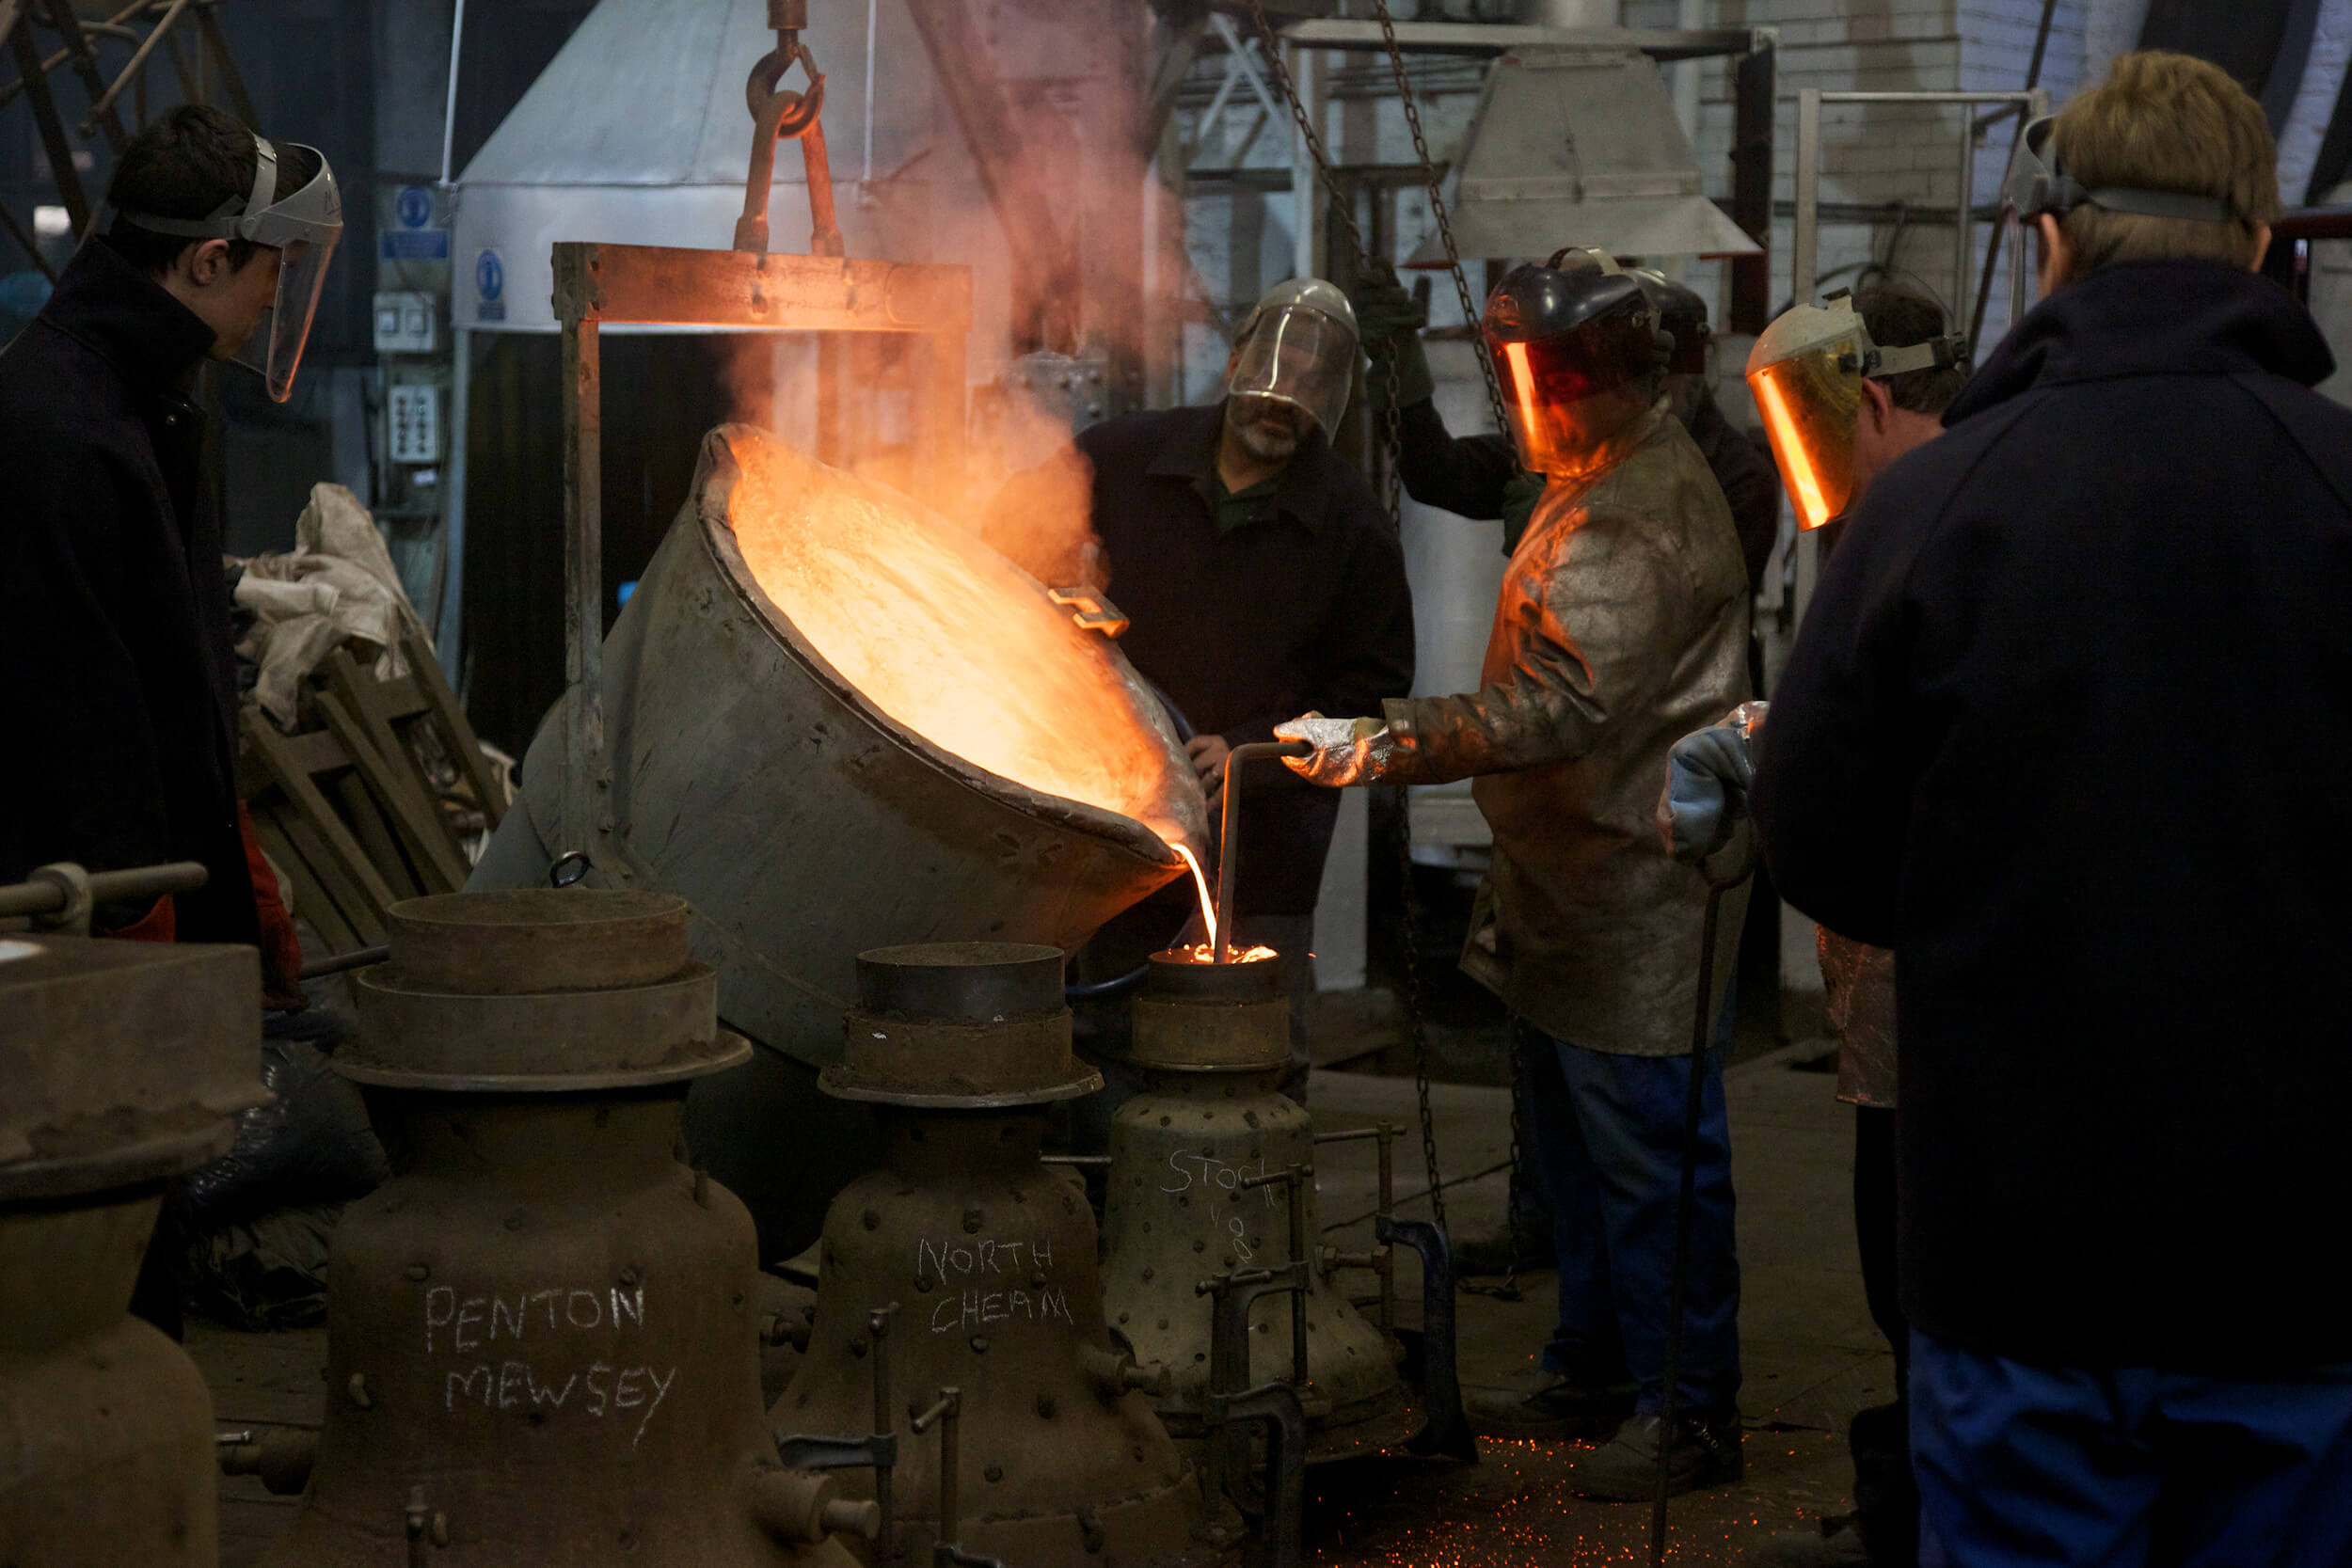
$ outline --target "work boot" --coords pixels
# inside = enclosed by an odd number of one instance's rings
[[[1480,1390],[1465,1399],[1465,1409],[1473,1428],[1485,1436],[1506,1439],[1597,1439],[1613,1433],[1631,1412],[1639,1390],[1632,1382],[1605,1386],[1582,1385],[1562,1377],[1524,1394]]]
[[[1813,1529],[1785,1532],[1772,1537],[1742,1560],[1742,1568],[1893,1568],[1873,1559],[1862,1536],[1858,1513],[1820,1518]]]
[[[1573,1464],[1569,1488],[1581,1496],[1602,1500],[1643,1501],[1655,1497],[1658,1476],[1660,1416],[1651,1415],[1628,1418],[1609,1443]],[[1710,1418],[1677,1418],[1677,1433],[1669,1452],[1668,1490],[1669,1496],[1739,1481],[1744,1473],[1740,1421],[1736,1411]]]

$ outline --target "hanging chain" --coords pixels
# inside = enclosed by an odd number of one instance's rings
[[[1260,0],[1250,0],[1253,24],[1300,137],[1309,150],[1318,181],[1327,197],[1327,208],[1338,217],[1357,258],[1359,274],[1368,273],[1375,260],[1355,218],[1353,193],[1343,188],[1335,176],[1323,141],[1309,118]],[[1402,443],[1400,399],[1401,387],[1393,354],[1370,356],[1375,371],[1383,377],[1383,433],[1386,450],[1386,506],[1392,524],[1399,520],[1401,508],[1401,473],[1398,458]]]
[[[1484,380],[1496,432],[1507,435],[1511,428],[1497,375],[1482,336],[1474,330],[1481,314],[1473,300],[1409,81],[1387,0],[1374,0],[1391,71],[1418,158],[1465,324],[1472,327],[1471,344]]]
[[[1494,1285],[1462,1284],[1462,1291],[1503,1301],[1522,1300],[1518,1280],[1519,1271],[1530,1257],[1518,1192],[1523,1125],[1522,1111],[1527,1090],[1526,1057],[1520,1028],[1515,1022],[1505,1022],[1504,1041],[1512,1071],[1510,1169],[1505,1196],[1506,1271],[1501,1282]]]
[[[1421,910],[1414,881],[1410,849],[1408,788],[1395,785],[1395,842],[1402,915],[1403,959],[1406,994],[1402,1020],[1412,1059],[1428,1194],[1436,1224],[1450,1237],[1437,1152],[1427,1065],[1428,1046],[1424,1016],[1418,934],[1422,927]]]

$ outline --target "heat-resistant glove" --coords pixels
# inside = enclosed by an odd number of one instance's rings
[[[1695,863],[1707,859],[1728,844],[1747,808],[1747,793],[1755,778],[1755,744],[1769,705],[1759,700],[1742,704],[1715,724],[1685,736],[1671,747],[1666,779],[1656,814],[1661,840],[1668,853],[1677,860]]]
[[[1502,494],[1503,549],[1506,556],[1515,553],[1530,524],[1534,511],[1541,501],[1547,481],[1543,474],[1521,470],[1506,482]]]
[[[1283,757],[1284,765],[1314,784],[1335,787],[1380,782],[1391,762],[1405,747],[1382,718],[1330,719],[1312,712],[1275,727],[1273,733],[1277,739],[1304,742],[1316,748],[1309,757]]]
[[[1391,266],[1380,262],[1359,280],[1350,295],[1361,343],[1372,361],[1366,382],[1368,404],[1376,414],[1390,407],[1392,371],[1394,405],[1405,408],[1434,396],[1434,378],[1420,336],[1427,322],[1427,308],[1404,287]]]

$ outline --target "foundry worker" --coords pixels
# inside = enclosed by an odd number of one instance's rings
[[[1320,278],[1278,283],[1243,322],[1226,365],[1225,396],[1216,404],[1132,414],[1090,426],[1075,438],[1091,467],[1091,519],[1109,570],[1108,593],[1131,623],[1119,646],[1136,671],[1161,689],[1193,732],[1186,748],[1216,814],[1227,754],[1236,745],[1272,740],[1274,725],[1307,708],[1365,712],[1412,688],[1415,626],[1396,529],[1360,473],[1331,452],[1330,435],[1345,407],[1359,348],[1354,319],[1343,294]],[[1293,998],[1293,1069],[1285,1091],[1303,1100],[1307,1064],[1304,1021],[1313,915],[1339,802],[1267,761],[1247,770],[1232,935],[1241,945],[1264,943],[1280,953]]]
[[[2146,52],[2022,134],[2004,198],[2038,236],[2043,294],[1947,410],[1947,433],[1877,476],[1820,581],[1761,738],[1753,806],[1783,896],[1836,932],[1894,950],[1899,1022],[1900,1297],[1912,1332],[1910,1395],[1923,1560],[1952,1565],[2352,1562],[2352,1321],[2342,1288],[2352,1242],[2352,1174],[2342,1126],[2352,1085],[2340,985],[2352,923],[2325,851],[2352,751],[2342,710],[2352,672],[2352,414],[2313,391],[2334,361],[2305,309],[2256,274],[2279,204],[2274,146],[2260,104],[2212,64]]]
[[[70,860],[94,871],[188,860],[206,867],[205,886],[135,907],[99,906],[92,927],[101,935],[260,945],[268,1006],[299,1008],[299,950],[265,863],[241,827],[235,764],[236,690],[221,528],[204,475],[205,412],[189,399],[203,362],[235,362],[262,375],[274,399],[289,395],[327,260],[342,230],[333,174],[315,149],[268,143],[219,110],[190,104],[163,115],[122,150],[110,188],[111,226],[81,245],[42,310],[0,356],[0,468],[10,489],[0,523],[0,721],[13,762],[0,772],[0,882],[19,881],[35,865]],[[152,1298],[144,1278],[139,1311],[167,1328],[177,1322],[177,1300]]]
[[[1375,412],[1386,406],[1392,369],[1398,414],[1398,473],[1407,493],[1422,503],[1472,519],[1503,518],[1505,554],[1514,549],[1543,487],[1542,477],[1523,469],[1509,436],[1501,433],[1457,437],[1450,434],[1434,402],[1435,382],[1421,336],[1427,311],[1385,266],[1359,282],[1353,298],[1372,362],[1365,388]],[[1696,292],[1650,269],[1632,270],[1676,343],[1663,378],[1663,396],[1702,453],[1731,511],[1752,594],[1760,588],[1780,528],[1780,490],[1772,464],[1722,412],[1712,390],[1712,339],[1706,304]],[[1598,253],[1563,250],[1546,263],[1558,269],[1586,260],[1604,265]]]
[[[1663,348],[1657,309],[1635,279],[1618,273],[1525,266],[1510,274],[1488,301],[1483,326],[1503,381],[1519,461],[1549,483],[1506,573],[1478,691],[1310,717],[1277,730],[1319,748],[1291,766],[1320,784],[1434,784],[1474,775],[1474,795],[1494,834],[1494,860],[1474,911],[1463,969],[1498,994],[1539,1047],[1529,1054],[1528,1139],[1538,1185],[1550,1209],[1560,1268],[1558,1324],[1541,1360],[1551,1381],[1528,1395],[1472,1401],[1472,1418],[1495,1436],[1612,1436],[1577,1466],[1573,1484],[1591,1497],[1639,1500],[1656,1484],[1663,1354],[1689,1073],[1704,1073],[1705,1111],[1695,1162],[1698,1203],[1675,1433],[1664,1434],[1676,1490],[1731,1481],[1742,1474],[1732,1196],[1719,1055],[1693,1066],[1690,1053],[1698,996],[1699,948],[1708,893],[1701,872],[1668,856],[1651,820],[1671,744],[1747,697],[1748,588],[1725,503],[1693,441],[1657,400]],[[1727,981],[1744,904],[1736,893],[1725,905],[1714,983]]]
[[[1760,335],[1747,371],[1806,526],[1818,521],[1824,562],[1844,533],[1843,514],[1895,460],[1942,434],[1941,415],[1964,385],[1966,344],[1947,334],[1943,308],[1922,293],[1884,285],[1788,309]],[[1855,1105],[1853,1217],[1867,1305],[1895,1355],[1895,1399],[1856,1412],[1850,1426],[1856,1509],[1768,1542],[1747,1560],[1750,1568],[1910,1568],[1917,1560],[1917,1499],[1908,1441],[1909,1331],[1898,1297],[1894,1127],[1896,1098],[1895,955],[1818,927],[1827,1030],[1838,1045],[1838,1098]],[[1677,743],[1665,822],[1682,857],[1698,861],[1728,846],[1753,773],[1752,745],[1761,745],[1763,703],[1750,703],[1732,723],[1711,727]]]
[[[257,942],[255,893],[239,828],[234,760],[235,687],[220,524],[201,472],[205,413],[189,400],[193,374],[209,358],[259,371],[280,401],[289,393],[320,284],[342,225],[332,175],[315,149],[271,146],[219,110],[188,105],[164,116],[123,150],[110,193],[112,227],[82,246],[35,321],[0,356],[0,466],[11,489],[0,528],[0,725],[23,765],[0,770],[0,881],[15,881],[37,863],[72,860],[94,871],[189,859],[207,867],[208,884],[138,910],[101,910],[99,925],[164,940]]]

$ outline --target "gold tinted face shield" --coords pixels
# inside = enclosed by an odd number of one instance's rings
[[[1818,306],[1797,305],[1770,325],[1751,353],[1745,372],[1802,530],[1820,528],[1842,514],[1852,499],[1855,431],[1865,378],[1956,363],[1965,355],[1963,341],[1948,336],[1896,349],[1876,346],[1850,297],[1841,293]]]

